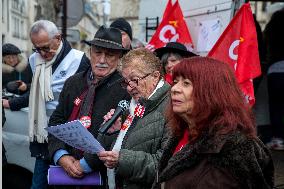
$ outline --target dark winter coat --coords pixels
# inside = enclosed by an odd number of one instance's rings
[[[91,119],[92,126],[89,129],[89,131],[96,139],[98,135],[98,130],[100,126],[103,121],[103,116],[111,109],[115,109],[120,100],[129,100],[130,98],[126,90],[121,88],[119,81],[121,81],[121,75],[116,71],[110,75],[99,83],[96,89],[95,94]],[[81,94],[87,87],[87,72],[83,72],[70,77],[65,83],[59,99],[59,103],[56,109],[51,116],[49,120],[49,126],[55,126],[67,122],[72,112],[74,104],[74,100],[81,95]],[[72,155],[77,158],[81,153],[79,151],[56,138],[51,135],[48,136],[49,141],[48,143],[50,159],[53,163],[53,158],[54,154],[57,150],[62,149],[66,150]],[[93,155],[88,153],[84,153],[83,155],[88,164],[93,170],[106,171],[106,168],[98,158],[97,155]],[[110,136],[104,135],[99,140],[102,145],[106,150],[110,149],[111,144],[118,135],[112,135]]]
[[[32,79],[32,72],[30,66],[29,66],[26,58],[21,54],[18,55],[19,63],[14,67],[4,63],[2,63],[2,87],[3,89],[7,87],[6,86],[8,82],[20,80],[24,82],[28,85],[31,83]],[[21,95],[25,93],[27,91],[23,92],[19,91],[15,94]]]
[[[179,188],[180,189],[210,189],[224,189],[224,188],[228,189],[232,188],[237,189],[269,189],[273,187],[274,179],[274,168],[270,153],[261,141],[257,138],[250,138],[238,132],[232,134],[216,137],[205,135],[193,145],[187,145],[174,155],[173,152],[178,143],[177,139],[173,137],[169,141],[160,162],[157,182],[154,188],[158,188],[173,189]]]
[[[7,159],[5,153],[6,152],[5,148],[3,144],[3,141],[2,143],[2,167],[6,165],[7,163]],[[2,108],[2,129],[6,121],[5,111],[3,105]]]
[[[145,107],[145,112],[143,118],[137,120],[136,125],[135,123],[130,126],[124,138],[121,148],[119,158],[118,166],[115,171],[117,176],[118,186],[121,185],[123,189],[137,189],[150,188],[154,181],[155,176],[158,163],[162,154],[162,150],[166,143],[166,128],[165,130],[166,121],[164,111],[168,101],[169,101],[169,92],[170,86],[166,83],[160,88],[159,88],[149,100],[142,100],[141,102]]]
[[[269,109],[272,133],[274,137],[282,138],[284,141],[284,60],[276,62],[269,67],[267,77],[267,81],[269,105]]]

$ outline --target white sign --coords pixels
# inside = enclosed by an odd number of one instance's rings
[[[57,138],[71,146],[80,150],[86,152],[93,154],[95,154],[99,152],[104,151],[104,149],[101,145],[87,129],[83,126],[79,120],[75,120],[67,123],[55,126],[53,126],[45,128],[49,133],[53,135]]]
[[[197,44],[196,49],[197,52],[206,52],[210,51],[212,47],[213,47],[220,35],[221,24],[219,19],[214,19],[216,20],[207,20],[200,22],[199,27]]]

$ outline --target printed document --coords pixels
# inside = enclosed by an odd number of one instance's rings
[[[83,126],[79,120],[75,120],[75,121],[68,122],[64,124],[49,127],[45,128],[49,133],[53,135],[57,138],[71,146],[80,150],[93,154],[100,153],[98,152],[104,151],[104,149],[101,145],[87,129]]]

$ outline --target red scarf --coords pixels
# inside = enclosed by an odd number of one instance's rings
[[[165,74],[164,77],[165,81],[169,83],[171,86],[173,83],[173,79],[171,74]]]

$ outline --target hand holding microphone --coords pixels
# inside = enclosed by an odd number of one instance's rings
[[[122,114],[125,111],[129,109],[129,102],[125,100],[121,100],[118,105],[114,112],[112,110],[105,115],[104,118],[107,121],[103,123],[98,131],[103,134],[105,134],[111,127],[114,124],[113,128],[114,130],[121,126],[121,122],[118,119]],[[119,121],[116,121],[117,120]]]
[[[120,130],[122,122],[121,124],[121,117],[119,117],[112,125],[107,131],[108,134],[110,134],[115,132],[119,130]],[[115,109],[111,109],[103,118],[104,118],[104,121],[102,125],[103,125],[112,118],[113,114],[115,113]]]

